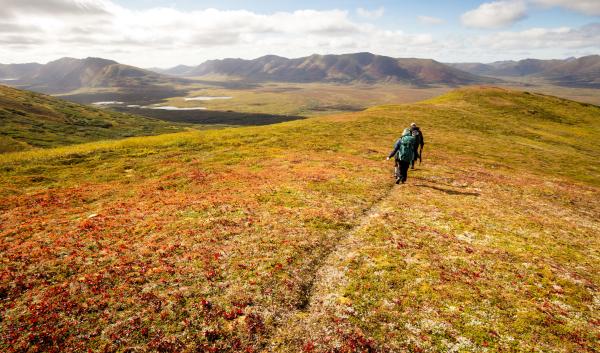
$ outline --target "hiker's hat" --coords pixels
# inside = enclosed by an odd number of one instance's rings
[[[417,124],[413,122],[413,124],[412,122],[410,126],[413,127],[417,127]]]

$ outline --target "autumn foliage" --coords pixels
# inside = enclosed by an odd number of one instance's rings
[[[364,112],[291,122],[270,126],[175,134],[0,155],[0,350],[7,352],[135,352],[226,352],[533,351],[589,352],[598,349],[599,329],[599,185],[598,143],[600,139],[600,108],[550,97],[495,89],[479,88],[458,91],[424,104],[377,107]],[[408,185],[393,188],[391,165],[383,160],[399,131],[415,119],[428,135],[423,165],[410,172]]]

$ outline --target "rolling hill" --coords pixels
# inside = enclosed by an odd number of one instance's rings
[[[571,58],[563,60],[550,60],[528,59],[517,61],[501,61],[488,64],[476,63],[463,63],[447,64],[453,67],[462,70],[478,75],[501,77],[537,77],[546,79],[555,84],[567,86],[581,87],[600,88],[600,55],[592,55],[579,58]]]
[[[132,136],[151,135],[184,130],[185,125],[164,122],[160,120],[127,114],[123,114],[73,103],[41,94],[16,89],[0,85],[0,153],[43,147],[51,147],[107,139],[114,139]]]
[[[144,137],[0,155],[0,350],[7,352],[77,351],[328,352],[591,352],[597,349],[600,288],[600,201],[600,129],[600,107],[538,94],[485,87],[462,89],[418,104],[378,106],[365,111],[313,118],[274,125]],[[426,140],[423,164],[409,174],[408,184],[396,186],[391,178],[392,164],[384,159],[398,135],[412,120],[421,124]]]
[[[470,74],[429,59],[400,59],[368,53],[358,53],[341,55],[316,55],[294,59],[289,59],[273,55],[264,56],[253,60],[234,59],[212,60],[190,69],[180,66],[162,72],[174,75],[189,76],[224,75],[248,80],[290,82],[388,82],[407,83],[417,85],[442,84],[447,85],[460,85],[476,83],[492,82],[495,80]]]
[[[43,65],[37,64],[6,65],[0,66],[0,72],[16,80],[10,81],[10,84],[35,91],[46,93],[64,93],[84,88],[94,88],[103,87],[148,90],[153,86],[168,85],[185,82],[185,80],[173,78],[131,66],[120,64],[114,61],[105,59],[88,57],[84,59],[62,58]]]

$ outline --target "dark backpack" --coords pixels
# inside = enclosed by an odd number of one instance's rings
[[[421,145],[423,140],[423,138],[420,129],[416,129],[412,130],[412,132],[414,134],[413,137],[415,137],[416,145],[417,146]]]

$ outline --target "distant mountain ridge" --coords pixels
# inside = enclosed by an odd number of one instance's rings
[[[90,57],[83,59],[70,58],[66,57],[44,64],[20,64],[0,65],[0,78],[11,79],[10,84],[23,88],[46,93],[64,93],[83,88],[108,87],[140,87],[170,83],[179,80],[150,71],[127,65],[121,64],[112,60]]]
[[[261,81],[301,82],[395,82],[419,85],[438,84],[457,85],[479,83],[492,83],[494,79],[483,77],[454,68],[430,59],[402,58],[395,58],[367,53],[336,55],[313,55],[306,57],[290,59],[274,55],[268,55],[253,60],[237,59],[209,60],[195,67],[179,66],[159,72],[173,75],[190,77],[212,75],[221,75]]]
[[[209,60],[197,66],[179,65],[169,69],[155,69],[147,70],[119,63],[112,60],[90,57],[83,59],[63,58],[44,64],[33,63],[19,64],[0,64],[0,82],[21,88],[52,94],[65,93],[87,88],[113,88],[150,91],[189,82],[185,77],[198,77],[214,75],[231,77],[251,81],[298,82],[322,82],[345,83],[357,82],[372,83],[401,83],[419,86],[436,85],[456,86],[474,84],[500,83],[504,79],[516,77],[530,77],[541,78],[558,85],[580,87],[600,88],[600,55],[554,60],[527,59],[518,61],[500,61],[492,63],[459,63],[445,64],[431,59],[397,58],[366,53],[336,55],[314,55],[293,59],[272,55],[267,55],[253,60],[237,59]]]
[[[0,81],[14,80],[24,76],[39,69],[44,65],[37,63],[25,63],[21,64],[0,64]]]
[[[163,74],[167,74],[177,76],[181,75],[185,75],[188,72],[194,69],[194,66],[182,65],[177,65],[177,66],[170,68],[165,69],[161,68],[150,68],[147,70]]]
[[[496,77],[524,77],[529,76],[543,78],[560,85],[596,88],[600,88],[600,55],[591,55],[579,58],[570,58],[562,60],[551,60],[527,59],[516,61],[500,61],[487,64],[479,63],[450,63],[449,66],[477,75],[491,76]]]

